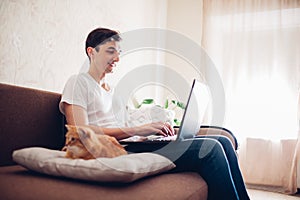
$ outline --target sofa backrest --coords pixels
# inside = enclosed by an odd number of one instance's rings
[[[0,120],[1,125],[0,128],[0,166],[13,165],[12,156],[12,152],[17,149],[36,146],[54,149],[61,149],[64,143],[64,135],[65,131],[64,124],[64,117],[59,111],[58,106],[61,96],[60,94],[34,89],[0,83],[0,113],[1,111]]]

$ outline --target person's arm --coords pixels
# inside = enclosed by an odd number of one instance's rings
[[[135,127],[113,128],[106,128],[98,126],[90,125],[89,126],[87,113],[85,109],[79,106],[64,103],[64,112],[66,117],[67,123],[71,125],[86,126],[90,127],[94,132],[100,134],[104,134],[112,136],[119,140],[127,138],[136,135],[142,136],[146,136],[154,134],[158,134],[166,136],[169,135],[173,135],[175,134],[174,130],[169,123],[157,122],[143,125],[141,126]]]

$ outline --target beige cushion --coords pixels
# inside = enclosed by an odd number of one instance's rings
[[[146,176],[157,174],[174,168],[176,166],[168,159],[155,153],[144,153],[130,154],[113,158],[99,158],[90,160],[76,159],[71,159],[65,158],[65,152],[37,147],[32,147],[13,151],[13,160],[17,163],[31,170],[51,175],[58,176],[71,177],[69,178],[105,182],[130,182]]]

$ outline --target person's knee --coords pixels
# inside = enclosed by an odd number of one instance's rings
[[[199,149],[199,158],[202,158],[207,156],[216,155],[223,155],[224,153],[224,152],[223,148],[221,144],[218,140],[208,138],[204,140],[200,148]]]
[[[232,143],[235,141],[229,140],[231,139],[226,136],[220,135],[209,135],[205,136],[201,136],[197,138],[209,138],[214,139],[220,142],[224,149],[226,146],[226,148],[229,147],[235,149],[235,143]]]
[[[234,147],[234,143],[233,145],[232,142],[228,137],[224,136],[220,136],[219,135],[218,140],[223,146],[223,147],[227,146],[226,147],[230,146],[231,148],[231,146]]]

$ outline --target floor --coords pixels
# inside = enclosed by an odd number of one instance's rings
[[[249,195],[251,200],[300,200],[300,194],[292,195],[286,195],[278,193],[274,193],[265,191],[258,190],[248,189]]]

